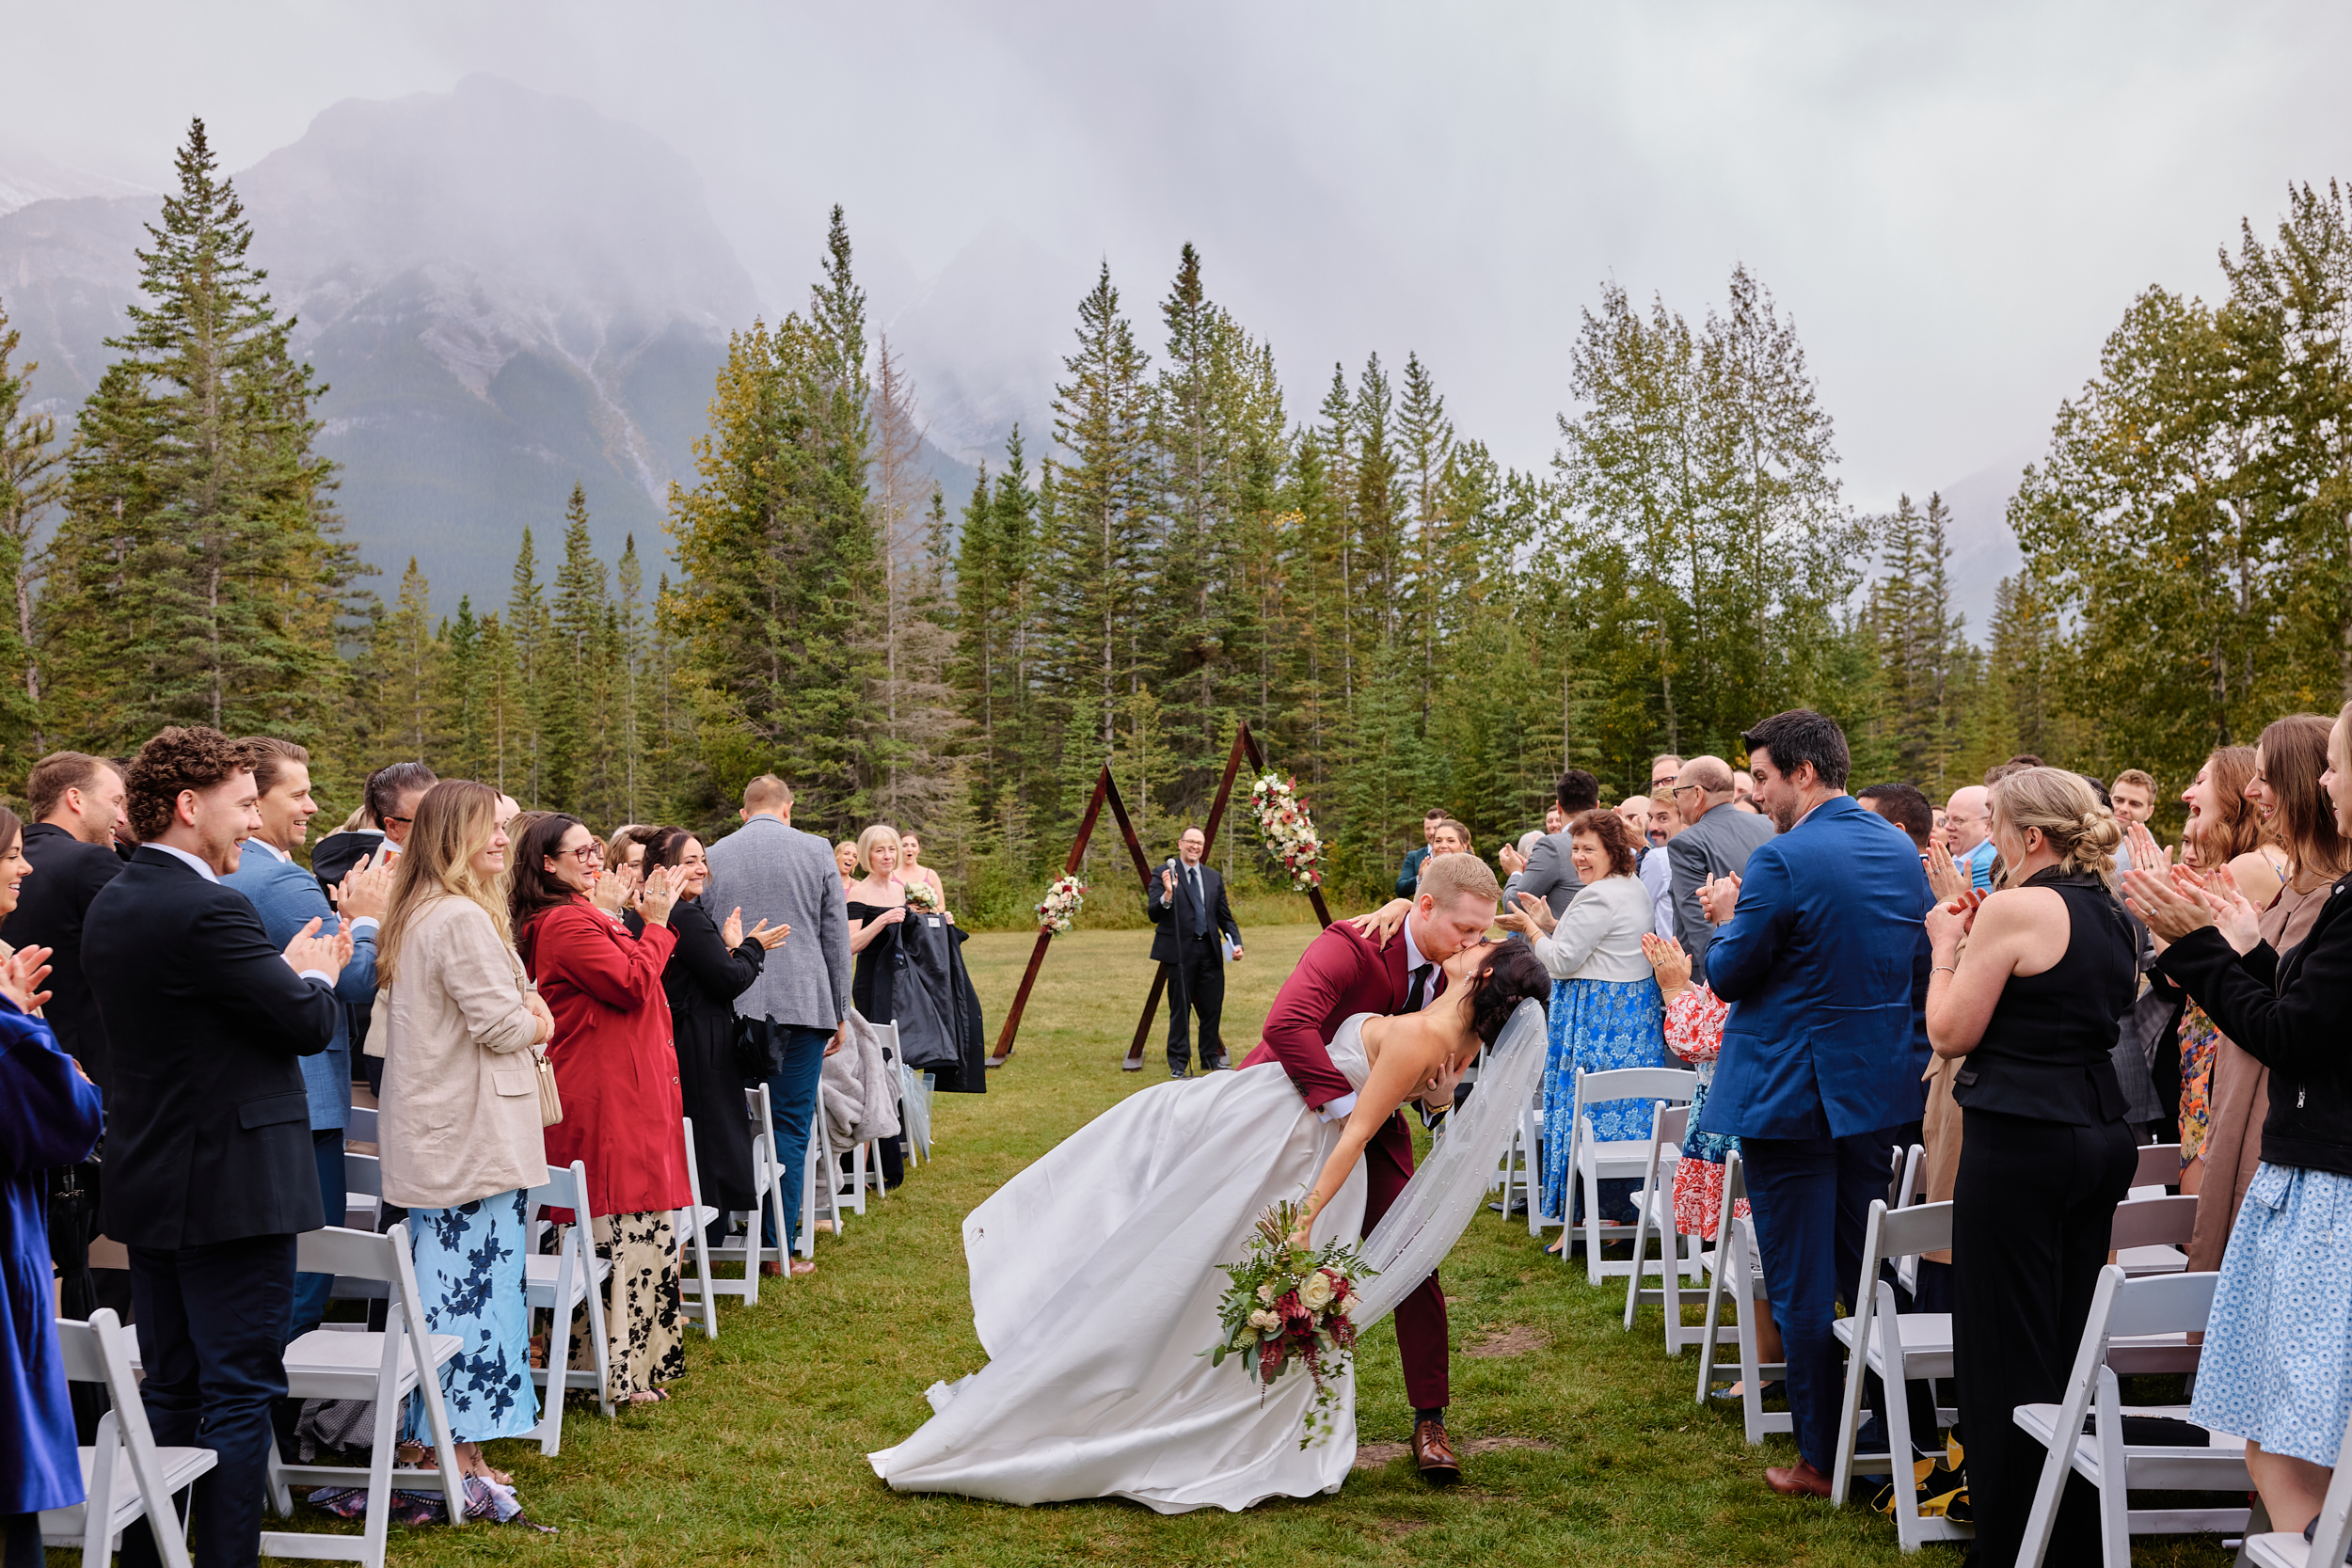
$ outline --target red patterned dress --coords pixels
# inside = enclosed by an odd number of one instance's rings
[[[1725,1155],[1739,1148],[1736,1135],[1696,1132],[1722,1045],[1723,1029],[1728,1007],[1703,982],[1686,987],[1666,1001],[1663,1024],[1667,1049],[1698,1071],[1699,1085],[1692,1101],[1689,1127],[1673,1185],[1673,1205],[1677,1232],[1715,1240],[1723,1197]],[[1745,1216],[1749,1208],[1743,1200],[1737,1212]]]

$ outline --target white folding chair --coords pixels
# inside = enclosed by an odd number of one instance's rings
[[[345,1211],[341,1222],[343,1227],[372,1231],[382,1229],[383,1204],[380,1157],[351,1151],[347,1148],[343,1159],[346,1193]]]
[[[2249,1536],[2244,1542],[2243,1560],[2258,1568],[2308,1568],[2342,1564],[2352,1548],[2352,1420],[2347,1420],[2346,1431],[2340,1441],[2339,1459],[2313,1527],[2313,1538],[2307,1543],[2299,1533],[2278,1531]]]
[[[2184,1249],[2191,1239],[2199,1198],[2194,1194],[2130,1198],[2117,1206],[2110,1240],[2112,1259],[2131,1277],[2185,1272],[2187,1259]]]
[[[1831,1497],[1834,1505],[1843,1507],[1854,1473],[1888,1473],[1894,1481],[1895,1516],[1901,1550],[1914,1551],[1924,1542],[1972,1539],[1973,1525],[1918,1514],[1910,1468],[1918,1444],[1911,1429],[1905,1386],[1909,1381],[1953,1377],[1952,1319],[1948,1313],[1899,1313],[1894,1287],[1883,1276],[1882,1264],[1952,1245],[1953,1204],[1946,1202],[1890,1211],[1883,1201],[1872,1200],[1852,1316],[1833,1321],[1833,1331],[1849,1354]],[[1873,1454],[1856,1452],[1867,1371],[1883,1379],[1889,1452]]]
[[[1687,1278],[1694,1295],[1701,1274],[1696,1240],[1680,1235],[1674,1215],[1673,1187],[1689,1122],[1690,1107],[1654,1103],[1653,1132],[1642,1186],[1635,1196],[1636,1217],[1633,1240],[1633,1268],[1629,1274],[1623,1325],[1630,1333],[1639,1306],[1652,1303],[1661,1307],[1665,1349],[1677,1357],[1684,1347],[1700,1343],[1704,1330],[1682,1323],[1683,1286]],[[1651,1271],[1645,1258],[1649,1241],[1659,1242],[1658,1289],[1644,1288]]]
[[[174,1509],[173,1497],[215,1467],[218,1457],[210,1448],[157,1448],[139,1396],[130,1338],[112,1309],[101,1308],[86,1323],[58,1319],[55,1325],[66,1377],[71,1381],[103,1385],[113,1406],[98,1423],[94,1444],[78,1449],[87,1502],[41,1512],[40,1526],[45,1546],[66,1549],[80,1545],[83,1568],[107,1568],[127,1529],[145,1517],[161,1560],[169,1568],[189,1568],[185,1518]]]
[[[541,1253],[534,1244],[525,1253],[528,1308],[550,1312],[546,1369],[532,1369],[532,1378],[542,1390],[542,1416],[530,1436],[539,1439],[544,1455],[559,1453],[566,1393],[575,1387],[595,1390],[602,1415],[612,1417],[609,1333],[602,1287],[612,1269],[609,1262],[596,1255],[593,1240],[593,1212],[583,1162],[575,1161],[567,1167],[547,1166],[548,1180],[526,1193],[524,1212],[535,1219],[542,1209],[568,1209],[576,1217],[553,1254]],[[568,1364],[573,1310],[584,1307],[594,1362],[593,1369],[571,1369]]]
[[[744,1091],[745,1112],[752,1132],[753,1209],[742,1214],[744,1227],[739,1235],[730,1227],[723,1243],[707,1248],[710,1264],[740,1263],[741,1278],[711,1278],[710,1291],[756,1304],[763,1262],[784,1263],[787,1208],[777,1155],[770,1087],[764,1083]],[[772,1226],[779,1240],[772,1247],[763,1243],[763,1217]]]
[[[1637,1262],[1604,1261],[1600,1254],[1605,1241],[1630,1240],[1636,1229],[1635,1224],[1602,1221],[1599,1215],[1599,1181],[1642,1178],[1649,1156],[1650,1139],[1598,1140],[1585,1107],[1623,1100],[1662,1101],[1671,1104],[1688,1104],[1697,1090],[1695,1071],[1657,1067],[1577,1072],[1571,1138],[1567,1165],[1569,1182],[1581,1185],[1585,1216],[1581,1223],[1590,1284],[1597,1286],[1605,1275],[1640,1272]],[[1564,1260],[1570,1248],[1564,1244]]]
[[[2130,1194],[2134,1197],[2166,1196],[2166,1190],[2179,1187],[2181,1175],[2180,1144],[2142,1145],[2137,1150],[2137,1164]]]
[[[1544,1133],[1543,1089],[1539,1082],[1532,1091],[1528,1102],[1521,1107],[1511,1142],[1501,1162],[1502,1211],[1507,1220],[1515,1201],[1525,1201],[1530,1236],[1539,1238],[1546,1227],[1561,1224],[1560,1216],[1542,1213],[1541,1149]]]
[[[1889,1201],[1891,1208],[1899,1209],[1915,1205],[1924,1196],[1924,1147],[1918,1143],[1909,1146],[1902,1163],[1902,1175]],[[1901,1291],[1906,1297],[1915,1297],[1917,1289],[1916,1275],[1919,1257],[1912,1254],[1898,1261],[1897,1272]]]
[[[910,1163],[926,1162],[931,1158],[932,1130],[931,1104],[935,1078],[930,1072],[918,1072],[907,1066],[901,1056],[899,1063],[903,1091],[902,1106],[911,1158]]]
[[[1701,1267],[1708,1275],[1707,1304],[1699,1345],[1702,1350],[1695,1402],[1704,1405],[1717,1394],[1716,1385],[1732,1379],[1716,1369],[1715,1352],[1729,1332],[1738,1347],[1744,1438],[1749,1446],[1760,1445],[1768,1433],[1793,1433],[1793,1414],[1788,1411],[1767,1412],[1761,1402],[1765,1377],[1786,1379],[1786,1362],[1762,1362],[1756,1323],[1770,1301],[1751,1218],[1736,1214],[1737,1205],[1745,1198],[1743,1168],[1738,1150],[1727,1153],[1716,1248],[1700,1253]],[[1726,1286],[1737,1294],[1737,1327],[1719,1327]]]
[[[399,1225],[381,1235],[331,1227],[298,1235],[296,1270],[384,1283],[389,1298],[388,1327],[384,1332],[352,1332],[342,1325],[311,1330],[285,1348],[289,1398],[373,1402],[370,1466],[288,1465],[271,1443],[268,1481],[273,1507],[281,1517],[292,1516],[292,1486],[365,1486],[368,1499],[361,1536],[264,1530],[260,1549],[262,1556],[358,1561],[383,1568],[394,1482],[438,1485],[453,1526],[464,1522],[465,1498],[438,1377],[439,1369],[463,1348],[458,1336],[428,1332],[421,1307],[406,1229]],[[434,1469],[396,1467],[394,1459],[402,1401],[413,1390],[421,1397],[437,1465]]]
[[[2153,1446],[2127,1443],[2122,1427],[2125,1416],[2186,1418],[2187,1407],[2122,1407],[2114,1344],[2200,1331],[2206,1325],[2217,1275],[2202,1273],[2128,1277],[2120,1266],[2104,1266],[2062,1403],[2017,1405],[2015,1424],[2045,1448],[2046,1453],[2018,1559],[2025,1568],[2040,1568],[2046,1552],[2064,1484],[2071,1470],[2098,1489],[2103,1561],[2106,1568],[2129,1568],[2132,1535],[2244,1530],[2249,1515],[2247,1508],[2133,1510],[2128,1507],[2128,1490],[2246,1492],[2252,1486],[2242,1438],[2212,1433],[2202,1446]],[[2095,1432],[2085,1434],[2086,1418],[2095,1415]]]
[[[707,1227],[718,1217],[719,1210],[703,1203],[691,1117],[682,1118],[691,1204],[673,1217],[680,1257],[682,1317],[700,1324],[709,1340],[718,1338],[717,1286],[709,1248],[707,1243]],[[694,1267],[691,1280],[686,1274],[686,1265],[690,1260]],[[698,1291],[689,1291],[688,1285],[698,1286]]]

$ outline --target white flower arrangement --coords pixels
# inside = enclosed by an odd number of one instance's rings
[[[1056,933],[1065,933],[1071,930],[1083,906],[1087,886],[1075,874],[1065,874],[1051,884],[1044,898],[1034,908],[1041,930]]]
[[[1321,864],[1327,847],[1318,837],[1305,802],[1298,798],[1294,780],[1269,772],[1257,779],[1249,798],[1269,853],[1282,865],[1295,890],[1303,892],[1318,887],[1322,879]]]

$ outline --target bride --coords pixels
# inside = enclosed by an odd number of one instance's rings
[[[1358,1326],[1369,1327],[1430,1274],[1466,1226],[1544,1064],[1542,997],[1550,980],[1525,942],[1474,943],[1445,962],[1448,989],[1418,1014],[1350,1017],[1328,1044],[1331,1060],[1359,1092],[1343,1125],[1309,1110],[1279,1062],[1152,1086],[1121,1101],[1015,1177],[968,1215],[963,1228],[977,1335],[991,1360],[977,1372],[928,1391],[935,1416],[904,1443],[867,1457],[896,1491],[948,1493],[1021,1504],[1121,1496],[1168,1514],[1209,1506],[1239,1511],[1267,1497],[1337,1492],[1356,1452],[1353,1365],[1343,1378],[1332,1438],[1301,1447],[1313,1380],[1295,1370],[1263,1390],[1234,1358],[1216,1368],[1204,1353],[1222,1337],[1216,1307],[1256,1220],[1276,1202],[1308,1191],[1313,1242],[1361,1234],[1365,1144],[1407,1100],[1442,1097],[1483,1047],[1490,1047],[1479,1087],[1362,1249],[1378,1276],[1365,1285]]]

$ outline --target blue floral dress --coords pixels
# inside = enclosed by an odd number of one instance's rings
[[[538,1402],[531,1375],[525,1254],[528,1230],[525,1192],[511,1190],[451,1208],[409,1210],[408,1226],[421,1300],[431,1333],[457,1336],[462,1342],[458,1354],[442,1368],[442,1391],[454,1440],[477,1442],[528,1434],[539,1421]],[[412,1394],[405,1404],[403,1436],[429,1442],[421,1401]]]
[[[2264,1163],[2259,1165],[2231,1233],[2215,1291],[2191,1404],[2191,1421],[2259,1443],[2265,1451],[2333,1468],[2352,1402],[2352,1176]]]
[[[1577,1072],[1671,1066],[1663,1037],[1663,1000],[1653,976],[1629,981],[1555,980],[1548,1018],[1549,1051],[1543,1089],[1544,1118],[1542,1214],[1556,1220],[1565,1214],[1570,1184],[1567,1158]],[[1597,1102],[1585,1108],[1597,1137],[1604,1141],[1648,1139],[1651,1133],[1651,1102],[1644,1099]],[[1623,1196],[1638,1182],[1603,1182],[1603,1208],[1623,1207]]]

